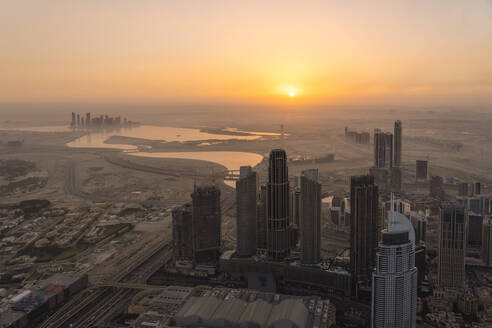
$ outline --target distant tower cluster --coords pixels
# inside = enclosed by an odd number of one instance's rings
[[[257,224],[257,209],[256,205],[257,199],[257,176],[250,166],[242,166],[240,169],[240,177],[236,184],[237,223],[236,227],[237,235],[237,256],[251,256],[256,254],[257,242],[256,238]]]
[[[440,229],[439,248],[438,271],[438,283],[440,287],[450,287],[463,288],[465,280],[465,261],[466,239],[466,210],[461,206],[453,204],[442,204],[440,211]]]
[[[287,157],[285,151],[280,149],[271,150],[269,161],[269,176],[267,186],[267,251],[269,256],[275,260],[281,260],[289,255],[289,186],[287,162]]]
[[[91,113],[86,113],[85,116],[78,113],[72,112],[72,117],[70,126],[75,129],[88,128],[114,127],[126,126],[131,125],[135,125],[139,123],[128,121],[125,117],[122,122],[121,117],[111,117],[107,115],[101,115],[97,117],[92,117]]]
[[[312,169],[301,172],[300,181],[300,221],[301,243],[301,263],[306,264],[316,264],[320,262],[321,234],[321,185],[318,181],[318,169]]]
[[[402,185],[402,173],[401,169],[402,161],[402,122],[398,120],[394,125],[394,134],[388,132],[384,132],[379,129],[374,129],[374,165],[370,172],[376,178],[376,183],[384,189],[387,189],[393,192],[400,192]]]
[[[351,197],[350,203],[351,213],[350,265],[353,278],[352,291],[357,295],[359,287],[370,286],[372,272],[375,264],[375,251],[377,247],[378,239],[377,237],[379,195],[378,186],[375,184],[373,176],[369,175],[365,176],[351,177],[350,191]]]

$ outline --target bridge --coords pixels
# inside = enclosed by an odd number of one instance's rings
[[[239,175],[240,170],[228,170],[223,172],[224,176],[224,180],[231,181],[235,181],[239,180],[240,174]]]
[[[104,283],[95,285],[94,288],[108,287],[119,288],[129,289],[148,290],[165,290],[168,286],[155,285],[151,285],[134,283],[125,283],[114,282],[110,283]]]

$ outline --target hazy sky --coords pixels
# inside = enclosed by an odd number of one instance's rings
[[[355,1],[306,1],[108,0],[1,0],[0,5],[0,102],[75,101],[226,102],[280,104],[335,104],[339,103],[370,104],[492,104],[492,0]]]

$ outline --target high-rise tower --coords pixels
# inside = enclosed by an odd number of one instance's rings
[[[315,264],[320,262],[321,234],[321,186],[318,182],[318,170],[316,169],[303,171],[300,177],[300,221],[301,243],[301,263],[306,264]]]
[[[261,185],[259,196],[257,202],[257,238],[256,236],[257,244],[257,250],[265,251],[267,247],[267,205],[266,207],[267,199],[267,190],[266,185]]]
[[[387,133],[383,132],[379,129],[374,129],[374,168],[385,168],[389,169],[393,167],[393,136],[391,133]]]
[[[256,201],[257,203],[257,189],[256,184],[257,176],[250,166],[242,166],[240,169],[240,177],[236,184],[237,228],[237,256],[251,256],[255,254],[257,245],[256,236],[257,214]]]
[[[281,260],[289,254],[289,232],[288,228],[289,222],[289,187],[287,161],[287,157],[285,151],[280,149],[275,149],[271,151],[269,161],[269,177],[267,187],[267,250],[270,257],[275,260]]]
[[[417,269],[415,266],[415,247],[414,242],[410,240],[408,229],[389,231],[385,229],[382,233],[382,240],[379,244],[378,251],[376,257],[376,269],[372,275],[372,317],[371,328],[412,328],[416,327],[417,293]]]
[[[379,199],[378,188],[374,182],[374,177],[370,175],[364,176],[355,176],[351,177],[351,190],[350,211],[351,213],[350,264],[353,282],[352,287],[352,291],[357,296],[359,286],[369,285],[371,281],[371,276],[375,263],[375,254],[377,246],[378,226],[378,209]]]
[[[182,206],[174,208],[172,212],[173,234],[173,246],[174,260],[177,262],[187,262],[192,263],[194,255],[193,248],[192,218],[192,207],[189,203]]]
[[[192,194],[192,203],[193,207],[192,220],[193,244],[194,255],[196,263],[216,263],[220,255],[221,239],[221,219],[220,196],[220,190],[213,186],[207,186],[203,187],[198,187]]]
[[[402,162],[402,123],[400,120],[396,120],[394,124],[394,166],[396,167],[400,167]]]
[[[487,267],[492,267],[492,219],[491,217],[487,217],[483,222],[482,235],[482,260]]]
[[[461,206],[453,204],[443,204],[440,209],[440,229],[439,248],[438,271],[438,283],[440,287],[455,287],[460,288],[464,287],[465,277],[465,255],[466,235],[465,231],[466,221],[466,210]]]

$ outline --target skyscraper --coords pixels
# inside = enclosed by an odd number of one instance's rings
[[[417,160],[416,163],[416,180],[419,181],[424,181],[428,179],[428,161],[424,160]]]
[[[453,204],[442,204],[440,210],[440,229],[439,248],[438,271],[438,283],[440,287],[464,287],[465,275],[465,254],[466,236],[465,232],[466,216],[466,210],[461,206]]]
[[[364,176],[351,177],[351,190],[350,211],[351,213],[350,264],[353,282],[352,290],[357,297],[359,286],[369,285],[371,281],[371,276],[375,263],[375,254],[377,246],[378,209],[379,201],[378,188],[374,183],[374,177],[369,175]]]
[[[402,123],[400,120],[396,120],[394,124],[394,166],[396,167],[400,167],[402,163]]]
[[[191,204],[186,204],[179,207],[174,208],[172,212],[173,236],[173,248],[174,260],[177,262],[193,262],[193,244],[192,221],[192,208]]]
[[[85,121],[86,126],[90,126],[91,124],[91,115],[90,113],[86,113],[86,123]]]
[[[259,197],[257,203],[257,250],[266,250],[267,246],[267,208],[266,204],[267,200],[267,190],[266,185],[262,185],[260,189]]]
[[[378,129],[374,129],[374,167],[379,168],[389,168],[393,167],[393,135],[390,133],[385,133]]]
[[[288,228],[289,222],[289,187],[287,161],[287,157],[285,151],[280,149],[275,149],[271,151],[269,161],[269,175],[267,187],[267,249],[269,257],[275,260],[281,260],[289,254],[289,232]]]
[[[437,199],[441,199],[444,197],[443,178],[440,176],[433,176],[431,177],[430,186],[430,190],[429,195]]]
[[[240,177],[236,184],[237,228],[236,227],[237,237],[237,256],[253,256],[256,252],[256,239],[257,211],[256,205],[257,199],[257,189],[256,184],[257,176],[250,166],[242,166],[240,169]]]
[[[76,125],[76,116],[75,112],[72,112],[72,114],[71,127],[75,127]]]
[[[306,264],[315,264],[320,262],[321,234],[321,184],[318,183],[318,169],[310,169],[302,172],[300,179],[300,222],[301,244],[301,263]]]
[[[392,231],[384,230],[382,233],[382,240],[379,244],[379,248],[376,257],[376,269],[372,275],[372,317],[371,328],[411,328],[416,327],[417,293],[417,269],[415,266],[415,247],[414,242],[409,239],[409,231],[405,230],[398,230]]]
[[[483,222],[482,235],[482,260],[486,266],[491,267],[492,265],[492,219],[491,217],[487,217]]]
[[[196,263],[216,263],[220,254],[221,240],[221,219],[220,196],[220,190],[213,186],[206,186],[202,187],[198,187],[192,194],[193,213],[192,217],[193,249]]]

